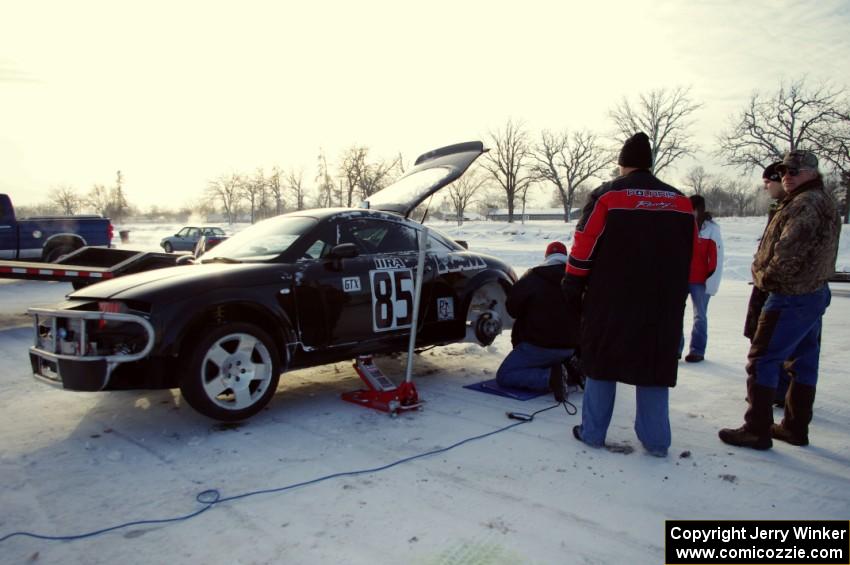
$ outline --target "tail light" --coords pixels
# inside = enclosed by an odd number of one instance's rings
[[[98,309],[100,312],[113,313],[117,313],[126,312],[127,310],[126,306],[123,303],[115,301],[99,301],[98,304]]]
[[[108,241],[111,241],[114,235],[114,227],[111,223],[108,223],[107,234]]]
[[[98,304],[98,311],[106,313],[119,313],[127,311],[127,307],[123,303],[114,301],[100,301]],[[98,329],[103,329],[107,323],[105,319],[100,319],[98,322]]]

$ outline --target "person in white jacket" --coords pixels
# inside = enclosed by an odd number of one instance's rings
[[[724,256],[721,231],[719,226],[705,210],[705,199],[700,195],[694,195],[690,197],[699,230],[699,238],[713,241],[716,247],[716,267],[713,273],[705,280],[704,289],[700,288],[701,292],[695,293],[694,287],[703,285],[691,285],[691,296],[694,309],[694,317],[688,354],[685,359],[688,362],[698,362],[703,361],[707,344],[708,330],[707,308],[710,297],[717,294],[722,276]],[[684,346],[684,336],[683,336],[680,349],[680,353]],[[704,296],[696,296],[703,292]]]

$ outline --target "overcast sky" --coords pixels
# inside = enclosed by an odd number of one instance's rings
[[[45,199],[51,187],[66,183],[85,191],[95,183],[112,184],[120,168],[132,204],[176,206],[199,201],[208,180],[224,173],[303,166],[312,181],[320,146],[334,162],[345,147],[355,143],[369,146],[373,155],[391,157],[401,152],[407,162],[431,148],[483,137],[510,118],[524,121],[529,130],[589,128],[603,134],[613,130],[607,113],[621,98],[659,87],[691,86],[693,98],[705,106],[696,114],[695,139],[705,152],[697,157],[708,165],[714,138],[754,89],[775,90],[783,79],[831,80],[835,86],[847,86],[850,74],[850,1],[715,1],[471,2],[342,1],[338,2],[142,2],[98,1],[52,2],[0,0],[0,189],[22,205]],[[674,184],[692,160],[664,175]]]

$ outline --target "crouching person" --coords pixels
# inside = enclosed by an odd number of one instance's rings
[[[507,311],[515,320],[512,332],[513,350],[503,361],[497,372],[497,382],[502,386],[542,392],[551,391],[558,403],[566,399],[566,381],[564,365],[573,355],[578,339],[578,318],[568,312],[566,302],[560,288],[560,282],[564,275],[567,258],[565,244],[556,241],[547,245],[544,263],[528,270],[512,288],[506,302]]]

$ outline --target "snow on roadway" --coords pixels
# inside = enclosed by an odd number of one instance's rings
[[[726,242],[726,279],[709,308],[709,344],[705,363],[680,365],[679,384],[671,393],[672,448],[666,460],[645,455],[633,433],[634,391],[622,385],[608,439],[636,447],[629,456],[588,448],[572,439],[570,428],[580,420],[558,409],[543,413],[535,421],[444,453],[372,474],[336,479],[290,491],[226,503],[184,523],[130,528],[75,542],[49,542],[17,537],[0,544],[0,563],[399,563],[662,563],[664,519],[847,519],[850,514],[850,388],[847,384],[850,373],[850,284],[833,284],[833,301],[825,317],[821,374],[809,448],[778,444],[769,453],[731,448],[717,440],[717,428],[740,425],[744,409],[744,362],[748,345],[740,333],[749,292],[748,268],[764,219],[720,219]],[[28,306],[60,301],[71,285],[3,280],[0,289],[0,537],[17,529],[49,534],[73,534],[139,519],[170,517],[200,508],[193,498],[203,489],[218,488],[224,496],[281,486],[337,472],[375,467],[507,426],[506,410],[532,411],[551,405],[546,396],[525,403],[465,390],[461,386],[491,377],[511,344],[506,334],[488,348],[462,344],[433,349],[416,357],[416,386],[427,403],[422,411],[394,418],[340,401],[340,393],[360,387],[352,369],[345,362],[283,375],[279,391],[266,410],[242,425],[222,425],[206,419],[184,404],[177,391],[73,393],[50,388],[31,379],[27,354],[32,334],[22,314]],[[454,237],[468,239],[471,248],[506,258],[519,273],[537,262],[548,240],[570,241],[572,227],[555,222],[533,222],[524,226],[499,223],[439,224]],[[180,226],[162,226],[162,232],[131,225],[131,242],[151,248]],[[403,373],[404,355],[378,360],[385,372],[395,377]],[[850,268],[850,235],[845,225],[838,265]],[[571,398],[581,408],[581,394]]]

